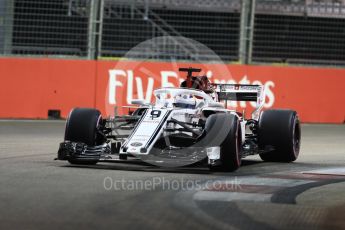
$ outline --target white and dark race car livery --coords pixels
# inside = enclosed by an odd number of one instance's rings
[[[89,108],[74,108],[67,117],[64,141],[59,145],[58,160],[66,160],[73,164],[95,164],[100,161],[122,162],[127,161],[144,161],[150,164],[166,167],[174,167],[192,165],[198,163],[207,164],[211,170],[234,171],[241,165],[241,159],[247,156],[257,154],[265,161],[291,162],[296,160],[299,154],[301,134],[299,118],[296,112],[291,110],[270,110],[262,111],[265,95],[263,86],[259,85],[224,84],[208,84],[203,87],[195,87],[195,83],[201,83],[205,76],[199,77],[192,76],[193,71],[198,73],[201,69],[183,68],[182,71],[188,71],[187,82],[182,83],[184,87],[174,88],[170,87],[156,89],[154,93],[155,103],[148,103],[143,100],[133,100],[132,104],[138,107],[132,114],[104,119],[98,110]],[[251,101],[256,102],[256,108],[252,113],[250,119],[246,119],[244,114],[228,108],[228,101]]]

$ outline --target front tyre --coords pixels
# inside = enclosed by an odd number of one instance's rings
[[[215,144],[216,142],[220,147],[220,164],[216,165],[210,165],[210,170],[215,171],[235,171],[240,167],[241,163],[242,142],[241,137],[241,128],[240,123],[238,117],[232,114],[227,114],[214,114],[208,117],[206,121],[205,128],[206,135],[203,140],[209,142],[206,146],[216,146]]]
[[[74,108],[70,113],[69,117],[67,119],[65,133],[65,138],[64,136],[65,141],[78,142],[84,143],[90,146],[100,145],[104,142],[104,138],[100,135],[98,131],[100,127],[102,120],[101,114],[98,110],[89,108]],[[82,164],[86,165],[95,164],[99,161],[97,160],[88,160],[77,157],[79,156],[75,156],[68,160],[71,164]]]
[[[299,154],[300,149],[301,137],[301,133],[300,122],[296,111],[288,110],[267,110],[262,113],[259,120],[258,136],[259,148],[262,150],[268,150],[268,152],[260,154],[261,159],[265,161],[286,162],[291,162],[296,160]]]

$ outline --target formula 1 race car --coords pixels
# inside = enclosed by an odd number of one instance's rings
[[[154,91],[155,100],[153,104],[140,100],[133,100],[132,104],[138,106],[132,114],[104,119],[98,110],[87,108],[74,108],[69,114],[66,125],[64,141],[60,145],[58,153],[58,159],[68,161],[73,164],[95,164],[100,161],[123,161],[138,160],[158,166],[173,167],[192,165],[198,162],[207,163],[211,170],[228,171],[233,171],[240,167],[242,158],[250,155],[259,154],[262,159],[267,161],[291,162],[296,160],[299,154],[301,134],[299,118],[296,112],[291,110],[271,110],[261,111],[264,104],[265,93],[262,85],[222,84],[211,84],[205,76],[193,76],[193,73],[202,71],[200,69],[188,68],[183,68],[179,70],[187,72],[187,77],[180,87],[159,88]],[[243,114],[234,110],[228,109],[227,102],[232,101],[251,101],[256,102],[256,107],[249,120]]]

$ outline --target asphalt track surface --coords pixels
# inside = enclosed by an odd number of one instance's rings
[[[233,173],[213,173],[202,167],[170,169],[154,167],[142,164],[100,163],[94,166],[73,166],[66,162],[54,161],[59,143],[63,139],[64,121],[0,121],[0,229],[145,229],[345,229],[345,125],[302,125],[302,147],[299,159],[293,163],[275,163],[263,162],[256,156],[244,159],[242,168]]]

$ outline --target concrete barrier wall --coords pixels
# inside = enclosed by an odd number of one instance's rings
[[[114,114],[114,106],[118,106],[119,113],[124,113],[128,110],[120,106],[127,105],[132,98],[141,98],[153,101],[152,92],[155,88],[165,86],[177,86],[185,77],[178,72],[178,67],[199,67],[206,71],[201,74],[206,74],[212,82],[252,84],[264,84],[266,89],[266,98],[265,109],[274,108],[289,108],[297,110],[303,122],[332,123],[344,123],[345,117],[345,69],[294,67],[257,66],[235,65],[204,64],[124,61],[97,61],[75,60],[1,58],[0,63],[0,75],[1,79],[0,92],[0,118],[48,118],[48,110],[61,110],[61,117],[66,117],[72,107],[94,107],[100,109],[105,116]],[[239,111],[246,110],[249,114],[255,105],[250,103],[230,103],[231,107]]]

